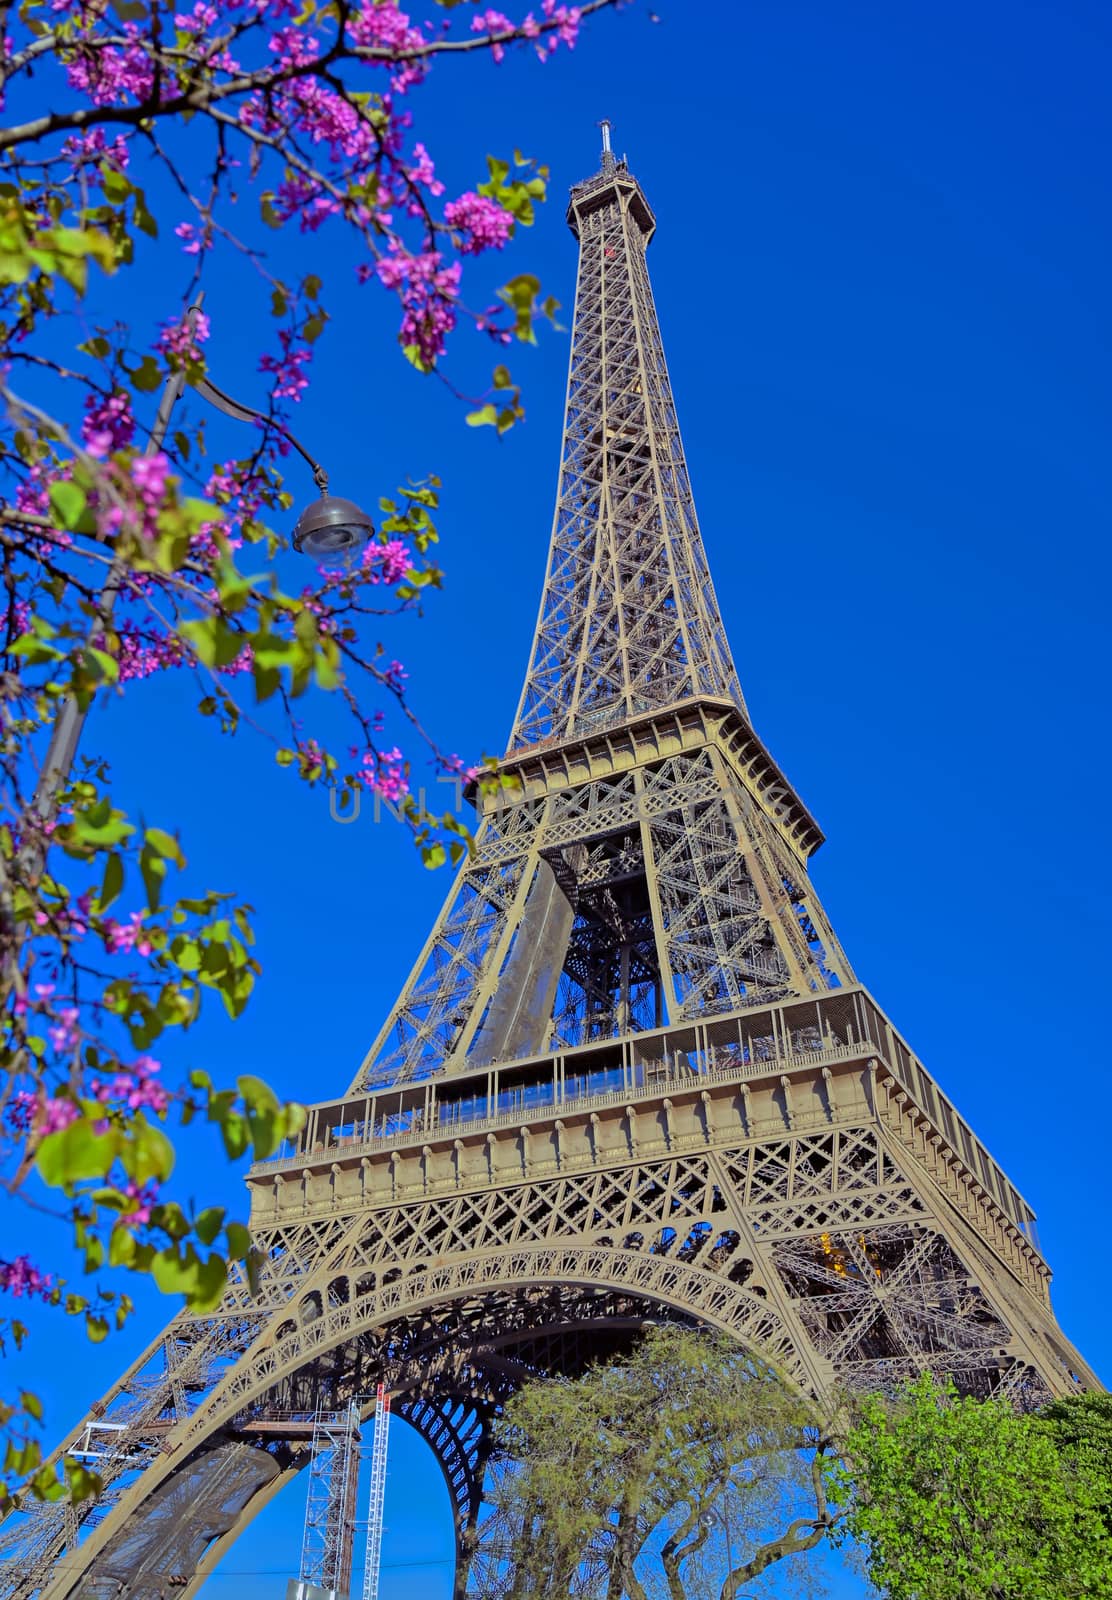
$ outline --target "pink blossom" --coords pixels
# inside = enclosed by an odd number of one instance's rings
[[[33,612],[30,605],[27,601],[18,599],[11,599],[3,620],[5,631],[13,638],[21,636],[30,631]]]
[[[158,507],[162,502],[165,492],[170,463],[167,456],[159,451],[153,454],[136,457],[131,464],[131,477],[146,505],[151,508]]]
[[[403,541],[392,540],[385,544],[372,544],[363,549],[362,566],[371,583],[383,583],[392,586],[401,580],[412,565],[412,551]]]
[[[76,1007],[62,1007],[57,1014],[57,1022],[47,1030],[48,1037],[53,1048],[60,1053],[70,1050],[77,1044],[78,1038],[77,1024],[79,1013]]]
[[[129,1181],[124,1192],[125,1196],[134,1203],[131,1209],[121,1213],[120,1223],[126,1227],[139,1227],[149,1224],[153,1207],[158,1203],[158,1183],[152,1179],[141,1187],[132,1180]]]
[[[46,1096],[39,1104],[35,1122],[36,1129],[42,1137],[65,1128],[79,1117],[79,1109],[75,1102],[67,1098]]]
[[[95,457],[102,458],[131,444],[134,434],[135,424],[129,396],[122,391],[115,391],[105,399],[94,393],[87,395],[85,405],[87,413],[82,423],[82,436],[89,453]]]
[[[138,1057],[132,1068],[117,1073],[107,1080],[93,1080],[91,1086],[92,1096],[102,1104],[115,1104],[126,1106],[129,1110],[150,1109],[162,1116],[170,1105],[170,1094],[153,1076],[160,1070],[159,1063],[146,1056]]]
[[[157,348],[167,356],[176,359],[178,363],[202,360],[202,353],[200,347],[209,338],[210,324],[208,316],[202,312],[194,312],[192,318],[177,319],[165,325],[157,340]]]
[[[215,6],[209,5],[203,0],[197,0],[191,13],[177,13],[174,18],[175,27],[184,32],[200,32],[215,26],[220,16]]]
[[[504,208],[491,199],[469,191],[445,205],[444,216],[449,226],[460,231],[462,235],[458,248],[465,254],[477,254],[489,248],[502,248],[513,232],[513,218]]]
[[[188,222],[184,222],[177,225],[174,230],[176,236],[183,240],[183,253],[195,255],[212,248],[212,240],[208,233],[198,229],[196,225]]]
[[[399,337],[404,346],[415,347],[426,364],[431,366],[443,350],[446,337],[456,325],[455,301],[462,269],[458,260],[445,266],[440,252],[434,251],[414,255],[406,253],[395,239],[390,245],[390,253],[377,262],[378,275],[384,286],[397,292],[403,303],[403,315]]]
[[[581,20],[580,8],[557,4],[557,0],[542,0],[541,10],[545,18],[557,24],[554,35],[549,39],[549,50],[555,50],[558,41],[566,44],[569,49],[573,49],[577,41]]]
[[[415,164],[408,169],[407,175],[412,183],[426,187],[432,195],[438,196],[444,193],[444,184],[435,178],[435,168],[432,159],[423,143],[418,142],[414,147]]]
[[[271,374],[274,380],[273,393],[275,398],[286,398],[297,401],[308,386],[308,379],[303,370],[311,358],[311,350],[307,345],[302,348],[294,348],[294,336],[289,330],[281,329],[278,336],[283,351],[279,358],[266,353],[259,360],[259,370]]]
[[[127,170],[130,154],[126,138],[120,135],[109,145],[103,129],[95,128],[70,137],[63,142],[62,153],[71,164],[75,166],[91,162],[104,162],[122,172]]]
[[[12,1126],[21,1131],[33,1130],[39,1138],[65,1128],[80,1116],[80,1108],[73,1100],[60,1096],[48,1096],[41,1088],[36,1092],[21,1090],[14,1095],[7,1111],[8,1118]]]
[[[150,941],[142,929],[143,919],[142,913],[132,913],[128,924],[122,924],[111,918],[105,918],[102,925],[102,933],[107,953],[127,953],[134,949],[141,956],[149,955],[152,948]]]
[[[31,1127],[37,1103],[36,1096],[28,1090],[16,1091],[9,1103],[6,1114],[10,1125],[17,1131],[27,1131]]]
[[[154,84],[154,70],[152,60],[143,47],[140,32],[135,23],[126,23],[122,30],[127,42],[123,47],[100,45],[95,49],[78,45],[74,59],[67,66],[67,75],[71,87],[86,94],[97,107],[124,104],[130,100],[141,103],[149,100]]]
[[[395,0],[373,0],[347,20],[347,30],[350,38],[357,48],[386,51],[396,55],[423,48],[425,40],[420,28],[410,26],[410,17],[398,8]],[[388,62],[391,86],[395,93],[402,94],[424,78],[428,68],[423,61]]]
[[[473,33],[484,33],[492,35],[513,32],[513,25],[506,15],[491,8],[473,18],[470,27]],[[501,62],[504,57],[505,51],[503,44],[493,44],[491,53],[495,62]]]
[[[125,623],[120,627],[117,655],[120,682],[140,681],[161,670],[182,665],[189,659],[183,640],[176,633],[169,633],[164,636],[148,637],[137,631],[131,624]]]
[[[391,804],[409,793],[409,785],[402,766],[403,760],[402,752],[396,748],[384,752],[366,751],[362,759],[361,777],[365,786]]]
[[[52,1281],[50,1275],[41,1273],[25,1254],[12,1261],[0,1261],[0,1288],[7,1290],[16,1298],[21,1298],[25,1295],[38,1295],[48,1299]]]

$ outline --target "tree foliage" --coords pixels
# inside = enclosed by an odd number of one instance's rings
[[[1109,1494],[1106,1405],[1069,1401],[1052,1406],[1050,1418],[1017,1414],[1004,1400],[959,1398],[951,1384],[940,1386],[928,1375],[907,1387],[894,1403],[876,1396],[864,1401],[844,1440],[845,1464],[826,1467],[831,1497],[844,1513],[837,1536],[854,1538],[863,1549],[869,1577],[890,1600],[1099,1600],[1112,1594],[1112,1542],[1107,1521]],[[1099,1433],[1099,1450],[1090,1446]]]
[[[187,1210],[171,1194],[174,1119],[209,1121],[229,1157],[269,1155],[302,1116],[252,1074],[221,1087],[199,1071],[170,1072],[163,1048],[216,1005],[239,1018],[260,973],[249,906],[235,895],[190,884],[179,818],[139,819],[115,793],[106,763],[88,745],[64,782],[46,760],[50,734],[64,704],[86,709],[98,694],[140,695],[155,674],[190,674],[198,713],[225,734],[260,730],[281,767],[307,784],[367,790],[401,810],[428,865],[463,856],[470,839],[453,812],[430,817],[409,793],[413,743],[444,773],[484,775],[438,749],[405,699],[405,670],[382,641],[387,618],[416,608],[441,580],[432,558],[441,485],[434,471],[381,498],[378,532],[353,570],[307,570],[285,554],[290,509],[304,488],[285,481],[293,412],[329,323],[328,287],[315,269],[278,276],[266,245],[280,229],[302,238],[304,263],[335,258],[320,246],[342,234],[358,281],[397,298],[402,367],[443,379],[447,345],[465,325],[490,344],[497,359],[488,393],[469,397],[469,422],[506,431],[524,412],[504,354],[556,308],[531,273],[516,271],[491,306],[469,307],[465,283],[475,256],[504,250],[546,195],[546,170],[518,154],[478,159],[472,188],[447,197],[413,108],[438,57],[571,48],[583,17],[613,0],[572,7],[550,0],[522,17],[437,4],[415,19],[391,1],[185,0],[178,11],[149,0],[1,0],[0,86],[7,125],[0,129],[0,992],[5,1028],[0,1067],[0,1164],[10,1194],[44,1186],[69,1223],[88,1285],[77,1293],[56,1269],[6,1246],[0,1256],[0,1291],[81,1317],[94,1340],[126,1320],[132,1302],[102,1274],[111,1266],[145,1273],[199,1310],[219,1300],[229,1267],[250,1279],[255,1266],[247,1228],[213,1205]],[[232,261],[247,264],[273,317],[273,335],[257,353],[262,415],[237,456],[209,456],[195,395],[207,378],[208,321],[197,294]],[[25,1395],[0,1408],[0,1505],[29,1477],[37,1494],[60,1492],[54,1470],[38,1473],[40,1402]],[[132,325],[130,275],[156,261],[170,296],[161,328]],[[186,396],[165,437],[152,432],[157,394]],[[347,736],[328,744],[324,699],[347,709]],[[0,1318],[0,1341],[26,1337],[19,1317]]]
[[[737,1600],[773,1568],[804,1579],[802,1560],[825,1540],[838,1515],[827,1499],[825,1465],[833,1444],[822,1413],[769,1366],[713,1334],[667,1327],[650,1331],[627,1356],[571,1379],[539,1380],[525,1386],[508,1404],[497,1431],[495,1508],[512,1537],[506,1553],[508,1589],[514,1600],[562,1600],[573,1592],[633,1600]]]

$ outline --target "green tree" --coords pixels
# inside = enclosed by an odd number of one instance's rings
[[[1112,1534],[1112,1395],[1104,1393],[1089,1393],[1056,1399],[1040,1413],[1040,1419],[1060,1452],[1070,1463],[1076,1473],[1084,1477],[1098,1501],[1106,1529]]]
[[[1076,1457],[1057,1447],[1054,1426],[1042,1418],[1016,1414],[1005,1401],[959,1398],[951,1383],[940,1386],[928,1374],[909,1386],[894,1401],[872,1396],[863,1402],[844,1440],[844,1464],[826,1463],[831,1500],[844,1512],[835,1537],[855,1539],[861,1547],[869,1577],[890,1600],[1098,1600],[1112,1594],[1112,1543],[1102,1511],[1107,1508],[1107,1483],[1093,1482]]]
[[[650,1331],[627,1356],[571,1379],[538,1380],[526,1386],[509,1403],[497,1429],[494,1504],[505,1534],[499,1545],[512,1600],[566,1597],[577,1584],[608,1599],[735,1600],[773,1566],[805,1576],[803,1559],[826,1539],[838,1515],[827,1499],[825,1466],[833,1444],[823,1414],[773,1368],[716,1335],[666,1327]]]

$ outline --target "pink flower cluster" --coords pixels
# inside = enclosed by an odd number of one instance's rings
[[[184,643],[175,632],[158,637],[150,637],[130,627],[125,623],[119,630],[118,668],[120,682],[141,681],[162,670],[182,665],[188,660]]]
[[[63,1097],[45,1095],[41,1090],[37,1093],[24,1090],[14,1095],[8,1114],[12,1126],[21,1131],[34,1130],[37,1137],[41,1138],[65,1128],[80,1116],[80,1108],[73,1100]]]
[[[189,319],[176,319],[165,325],[157,341],[157,348],[175,364],[180,365],[190,361],[199,362],[202,358],[201,345],[208,340],[210,332],[210,320],[204,312],[194,312],[191,329]]]
[[[390,587],[399,582],[411,568],[413,563],[411,550],[403,541],[392,540],[384,544],[372,544],[365,547],[362,557],[362,568],[372,584],[384,583]]]
[[[465,254],[478,254],[488,249],[502,249],[513,232],[513,218],[505,209],[489,198],[469,191],[445,206],[444,217],[449,226],[460,231],[459,250]]]
[[[279,358],[268,353],[260,357],[259,370],[270,374],[274,380],[272,390],[273,397],[298,401],[309,383],[303,369],[311,358],[310,347],[295,348],[295,333],[282,328],[278,334],[282,352]]]
[[[377,262],[377,273],[384,286],[398,293],[403,305],[403,316],[399,337],[403,346],[415,347],[426,364],[432,365],[443,351],[446,338],[457,323],[456,302],[462,267],[458,261],[445,266],[440,251],[431,251],[413,255],[405,252],[397,241],[392,240],[389,254]]]
[[[87,414],[82,423],[82,436],[89,453],[96,458],[102,458],[131,444],[134,436],[135,422],[131,409],[130,397],[124,391],[115,391],[105,398],[95,393],[87,395],[85,405]]]
[[[436,178],[434,164],[430,155],[423,143],[419,142],[414,146],[415,163],[407,169],[405,176],[414,188],[426,188],[431,195],[438,197],[444,193],[445,184]],[[408,213],[412,216],[421,216],[424,212],[417,195],[411,195],[407,208]]]
[[[397,747],[385,752],[366,751],[362,759],[361,781],[370,790],[392,804],[409,793],[409,784],[404,772],[402,752]]]
[[[474,17],[470,25],[472,32],[492,35],[513,32],[513,24],[506,15],[492,8],[487,10]],[[493,44],[491,54],[495,62],[501,62],[504,57],[505,51],[503,44]]]
[[[124,1193],[128,1199],[134,1202],[130,1209],[121,1213],[120,1222],[124,1227],[135,1228],[143,1226],[150,1222],[152,1209],[158,1202],[158,1183],[152,1179],[141,1187],[132,1180],[127,1183]]]
[[[75,1048],[79,1040],[78,1020],[80,1011],[75,1007],[61,1007],[56,1014],[56,1020],[47,1030],[47,1035],[53,1049],[60,1053],[68,1052]]]
[[[197,0],[191,12],[174,14],[174,26],[185,33],[200,33],[216,25],[219,19],[219,13],[216,7],[207,3],[206,0]]]
[[[13,638],[19,637],[30,631],[33,613],[29,602],[22,600],[16,599],[9,602],[6,612],[3,617],[3,625],[6,632]]]
[[[409,16],[398,8],[395,0],[374,0],[347,19],[347,32],[352,44],[361,49],[387,51],[395,55],[423,49],[426,38],[419,28],[411,25]],[[428,68],[420,59],[390,63],[390,81],[395,94],[405,94],[410,87],[423,80]]]
[[[454,755],[443,759],[442,766],[446,772],[460,776],[466,782],[475,781],[486,769],[481,765],[465,766],[461,757]]]
[[[25,1254],[12,1261],[0,1260],[0,1287],[18,1298],[37,1295],[45,1299],[50,1298],[52,1283],[51,1275],[42,1273]]]
[[[128,924],[123,924],[112,918],[105,918],[102,924],[102,932],[107,953],[129,953],[133,950],[139,955],[145,957],[151,953],[152,946],[149,938],[143,928],[143,914],[137,912],[131,914]]]
[[[93,1080],[90,1087],[93,1097],[102,1104],[118,1104],[131,1110],[150,1109],[160,1116],[164,1114],[170,1103],[170,1095],[154,1076],[160,1069],[158,1062],[147,1056],[139,1056],[131,1068],[115,1074],[108,1080]]]
[[[126,103],[129,99],[144,103],[150,96],[154,82],[154,70],[151,57],[143,47],[141,29],[134,23],[126,23],[122,30],[127,43],[122,47],[79,41],[75,56],[66,70],[71,88],[87,95],[95,106],[108,106]]]
[[[183,241],[183,253],[195,255],[212,248],[212,239],[208,234],[202,231],[194,224],[188,222],[184,222],[177,225],[174,230],[175,235]]]
[[[122,136],[117,137],[110,146],[103,129],[93,128],[84,133],[72,136],[65,140],[62,147],[63,156],[74,166],[104,162],[121,172],[125,172],[129,166],[130,153],[126,139]]]
[[[528,13],[520,25],[520,31],[526,39],[532,40],[538,57],[543,61],[556,50],[561,42],[572,50],[577,42],[581,21],[580,8],[559,4],[554,0],[542,0],[541,10],[543,18],[555,25],[545,41],[540,40],[541,26],[532,12]],[[506,15],[491,7],[471,20],[471,31],[493,36],[514,31],[514,25]],[[496,63],[504,58],[505,48],[502,43],[492,44],[491,54]]]

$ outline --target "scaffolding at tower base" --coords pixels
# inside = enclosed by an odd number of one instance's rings
[[[318,1411],[314,1419],[312,1447],[299,1579],[290,1583],[287,1593],[288,1600],[316,1600],[319,1595],[345,1600],[350,1593],[352,1557],[359,1475],[360,1407],[354,1398],[343,1412]]]
[[[390,1415],[390,1400],[383,1384],[377,1386],[371,1459],[369,1505],[363,1579],[363,1600],[378,1600],[382,1545],[388,1438]]]
[[[362,1399],[354,1397],[344,1412],[318,1412],[314,1419],[311,1458],[299,1578],[288,1581],[285,1600],[346,1600],[350,1594],[356,1517],[363,1438],[360,1426]],[[383,1384],[377,1385],[370,1457],[369,1499],[362,1590],[362,1600],[378,1600],[383,1535],[390,1401]]]

